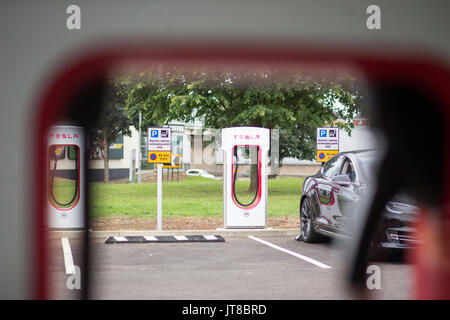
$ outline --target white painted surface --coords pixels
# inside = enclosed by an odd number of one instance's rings
[[[249,236],[247,237],[251,239],[259,242],[273,248],[291,255],[305,261],[324,269],[329,269],[332,267],[327,265],[309,257],[303,255],[289,250],[278,246],[272,243],[253,236]]]
[[[75,274],[75,268],[72,254],[69,241],[67,238],[61,238],[64,258],[65,270],[66,274]]]

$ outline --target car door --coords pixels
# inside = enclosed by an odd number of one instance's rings
[[[351,157],[345,155],[341,166],[337,173],[335,174],[333,184],[333,190],[336,198],[337,208],[332,217],[333,225],[338,233],[348,235],[352,235],[355,218],[355,215],[360,197],[358,190],[360,183],[360,179],[357,173],[356,167]],[[348,176],[348,181],[343,181],[336,176]]]
[[[315,222],[317,226],[326,232],[335,232],[336,227],[333,218],[339,214],[339,209],[337,206],[335,191],[335,187],[332,180],[334,176],[338,173],[342,165],[344,158],[342,155],[338,155],[329,160],[323,167],[321,178],[316,179],[317,185],[316,184],[317,192],[317,201],[319,208],[320,216],[316,217]]]

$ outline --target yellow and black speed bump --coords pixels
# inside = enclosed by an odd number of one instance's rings
[[[176,236],[111,236],[105,240],[105,244],[131,243],[167,243],[190,242],[225,242],[225,239],[219,235],[180,235]]]

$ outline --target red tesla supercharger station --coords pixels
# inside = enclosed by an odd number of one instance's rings
[[[267,177],[267,171],[268,155],[270,143],[270,130],[266,128],[250,127],[233,127],[222,129],[223,169],[223,206],[224,228],[267,228],[267,208],[268,200]],[[250,201],[240,199],[237,190],[236,185],[240,174],[239,169],[239,165],[243,166],[248,165],[255,166],[257,175],[255,190]]]
[[[48,140],[47,169],[48,184],[47,185],[48,209],[48,227],[52,229],[79,229],[85,227],[84,220],[85,183],[83,183],[85,167],[86,138],[83,128],[78,126],[52,126],[49,131]],[[58,172],[67,172],[69,180],[62,181],[61,183],[71,183],[72,185],[68,195],[62,198],[58,193]]]

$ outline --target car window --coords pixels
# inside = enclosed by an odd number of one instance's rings
[[[344,157],[340,156],[339,157],[335,157],[328,161],[324,166],[323,175],[329,178],[332,178],[338,171],[342,163]]]
[[[364,176],[367,181],[372,181],[373,179],[373,175],[375,168],[377,158],[375,153],[368,153],[361,156],[358,156],[359,165]]]
[[[353,163],[350,159],[347,158],[344,163],[340,174],[347,175],[352,183],[356,181],[356,172]]]

